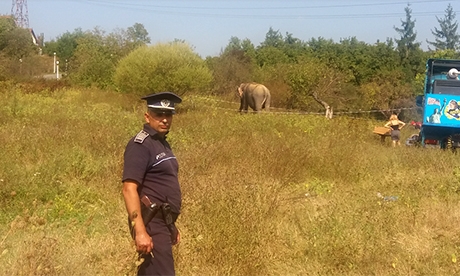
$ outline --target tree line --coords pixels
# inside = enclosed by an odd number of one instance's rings
[[[414,96],[422,94],[426,59],[433,58],[460,59],[460,37],[457,31],[458,26],[452,6],[448,4],[443,17],[437,17],[439,26],[431,30],[435,40],[427,41],[429,47],[428,51],[421,50],[421,42],[417,40],[416,23],[409,3],[405,9],[405,18],[400,20],[400,27],[393,27],[398,37],[370,44],[360,41],[356,37],[344,38],[337,42],[320,37],[304,41],[289,33],[283,34],[270,27],[264,41],[256,46],[250,40],[231,37],[228,44],[218,56],[201,58],[189,44],[181,40],[152,45],[148,33],[140,22],[126,29],[117,29],[109,33],[97,28],[85,32],[78,28],[71,32],[67,32],[50,41],[35,46],[28,30],[17,27],[12,16],[0,16],[0,81],[31,79],[50,70],[49,61],[56,54],[65,77],[61,80],[73,86],[92,87],[117,90],[123,93],[144,94],[168,90],[183,95],[187,93],[219,96],[228,99],[236,98],[236,87],[242,82],[262,82],[273,92],[272,105],[276,107],[316,112],[323,111],[328,106],[333,107],[335,111],[400,109],[414,106]]]

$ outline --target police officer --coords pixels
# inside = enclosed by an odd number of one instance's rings
[[[137,250],[145,260],[139,267],[138,275],[175,275],[172,246],[180,241],[180,235],[174,225],[181,208],[181,192],[178,177],[178,163],[169,144],[166,140],[166,136],[170,129],[176,104],[182,101],[180,97],[171,92],[162,92],[142,97],[147,103],[147,110],[144,116],[146,122],[140,132],[128,142],[124,154],[124,163],[122,180],[123,184],[123,194],[126,207],[131,224]],[[145,196],[154,204],[161,207],[151,221],[144,223],[141,214],[141,204],[145,204],[139,199]]]

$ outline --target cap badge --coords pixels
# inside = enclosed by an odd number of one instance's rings
[[[166,99],[165,99],[161,101],[161,105],[164,107],[169,107],[170,105],[170,101]]]

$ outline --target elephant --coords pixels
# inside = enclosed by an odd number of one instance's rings
[[[248,113],[248,106],[252,108],[256,112],[260,112],[264,107],[265,111],[269,111],[270,107],[270,103],[271,97],[270,92],[264,85],[256,83],[241,83],[237,88],[238,94],[240,98],[240,105],[239,112],[243,112]]]

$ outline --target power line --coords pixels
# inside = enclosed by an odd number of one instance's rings
[[[118,1],[96,0],[73,0],[82,3],[82,2],[119,9],[149,12],[157,12],[162,14],[177,15],[195,17],[220,18],[246,18],[249,16],[253,19],[291,19],[295,20],[304,19],[325,19],[384,18],[398,18],[405,17],[405,12],[391,13],[368,13],[364,14],[360,13],[336,14],[303,14],[304,10],[311,12],[312,9],[350,8],[361,7],[383,6],[407,4],[402,2],[347,4],[325,5],[313,6],[313,5],[271,7],[264,6],[260,7],[244,7],[244,10],[240,7],[217,7],[177,6],[153,4],[142,4],[137,1]],[[420,17],[441,15],[445,13],[444,9],[443,11],[434,11],[412,12],[411,15]],[[277,14],[264,14],[260,11],[277,11],[279,10],[294,10],[296,14],[283,15]],[[449,2],[450,0],[421,0],[409,2],[411,4]],[[253,0],[248,2],[265,2],[263,1]],[[257,11],[257,13],[247,13],[247,11]],[[227,13],[236,9],[238,12]],[[184,3],[190,4],[191,1],[184,1]],[[229,2],[222,1],[220,2],[228,4]],[[214,4],[219,1],[211,1]]]
[[[237,7],[212,7],[180,6],[163,5],[153,4],[136,4],[135,1],[118,1],[96,0],[77,0],[77,2],[87,2],[97,4],[103,4],[110,5],[114,6],[121,5],[121,7],[137,7],[144,8],[148,7],[155,8],[173,8],[189,9],[212,10],[256,10],[258,11],[263,10],[298,9],[308,9],[337,8],[356,7],[379,6],[399,5],[403,4],[407,4],[407,2],[385,2],[375,3],[347,4],[322,5],[294,6],[288,7],[284,6],[272,7],[266,7],[267,0],[258,0],[232,1],[235,2],[260,2],[264,4],[264,6],[256,7],[239,6]],[[451,2],[451,0],[420,0],[418,1],[412,1],[408,4],[430,3]],[[219,2],[214,0],[208,1],[214,3]],[[194,1],[183,1],[188,4]],[[226,1],[220,1],[220,2],[225,3],[231,3]],[[281,3],[285,4],[286,0]],[[305,3],[303,0],[299,2]]]
[[[236,8],[214,8],[178,7],[166,6],[150,5],[128,4],[113,2],[88,0],[85,2],[89,2],[110,7],[128,9],[132,10],[153,11],[161,12],[163,14],[175,14],[187,16],[214,17],[239,18],[245,18],[249,16],[253,19],[300,19],[322,19],[345,18],[373,18],[378,17],[382,18],[395,17],[401,17],[405,16],[405,12],[397,13],[367,14],[348,14],[344,15],[324,14],[308,14],[274,15],[248,14],[235,13],[231,14],[219,13],[206,13],[189,11],[192,9],[197,10],[197,9],[212,10],[228,10]],[[432,12],[413,12],[412,16],[429,16],[438,15],[445,12],[444,11]],[[337,5],[333,7],[352,7],[357,5]],[[264,9],[266,10],[279,9],[281,8],[251,8],[259,10]],[[316,8],[322,8],[331,7],[333,6],[316,6]],[[287,9],[299,9],[299,7],[293,8],[284,7]],[[185,9],[186,11],[173,10],[175,9]],[[367,4],[374,6],[382,4]],[[432,1],[418,1],[421,2],[434,2]],[[305,9],[313,7],[302,7]],[[151,8],[148,10],[145,8]],[[248,11],[250,8],[246,8]]]

